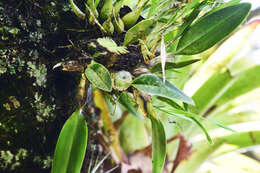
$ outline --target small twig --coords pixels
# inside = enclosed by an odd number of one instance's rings
[[[129,112],[128,111],[124,111],[122,115],[119,119],[114,122],[114,126],[117,130],[118,129],[127,116]]]
[[[191,152],[192,145],[182,134],[178,134],[176,137],[180,139],[180,141],[178,150],[177,155],[174,161],[173,162],[173,167],[171,171],[171,173],[175,173],[174,172],[181,161],[185,159],[190,155],[190,150]]]

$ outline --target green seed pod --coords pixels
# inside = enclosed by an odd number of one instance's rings
[[[108,19],[108,18],[112,16],[112,11],[113,5],[112,1],[113,2],[112,0],[105,0],[105,2],[101,10],[100,15],[100,16],[103,21]]]
[[[111,18],[108,18],[102,25],[106,32],[107,33],[103,33],[107,35],[112,35],[114,32],[114,26],[111,21]]]
[[[122,71],[117,72],[112,74],[113,82],[113,88],[120,91],[126,90],[131,84],[132,80],[132,74],[127,71],[122,70]]]
[[[123,32],[124,32],[124,23],[120,17],[119,17],[114,20],[113,21],[114,28],[117,33],[120,34]]]

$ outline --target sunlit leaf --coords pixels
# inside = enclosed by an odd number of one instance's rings
[[[191,156],[185,161],[180,163],[175,172],[176,173],[194,173],[200,167],[203,162],[207,159],[218,149],[224,144],[228,144],[232,145],[237,146],[236,149],[252,146],[260,144],[260,131],[258,130],[253,130],[251,131],[247,130],[249,131],[244,132],[228,134],[228,135],[217,137],[214,140],[214,144],[212,145],[205,145],[205,143],[204,143],[196,148],[200,149],[194,152],[193,152]]]
[[[167,81],[166,80],[164,84],[162,78],[156,75],[152,74],[145,74],[138,77],[133,81],[132,85],[139,90],[149,94],[152,95],[154,95],[164,97],[166,98],[179,100],[189,104],[194,104],[193,100],[187,96],[181,91],[169,82]]]
[[[89,64],[85,71],[85,74],[88,80],[98,88],[102,90],[110,92],[111,90],[112,92],[112,82],[110,74],[108,70],[101,64],[97,63],[94,61],[92,61],[90,65]]]
[[[251,68],[250,68],[236,75],[237,76],[232,76],[228,70],[223,72],[219,72],[215,74],[202,85],[198,91],[194,94],[192,98],[193,98],[197,106],[193,110],[200,114],[204,114],[210,107],[216,104],[220,105],[225,103],[233,99],[254,89],[260,86],[260,66],[256,66]]]
[[[117,46],[117,44],[110,38],[106,37],[104,38],[98,38],[97,41],[100,45],[104,47],[109,51],[113,53],[120,54],[125,54],[129,52],[127,50],[126,47],[121,46]]]
[[[159,4],[161,1],[159,0],[151,0],[151,5],[147,18],[151,17],[152,16],[156,13],[156,9]]]
[[[56,146],[55,150],[53,163],[51,173],[80,173],[81,166],[82,166],[85,154],[87,143],[87,125],[84,118],[83,114],[81,114],[81,110],[79,108],[78,110],[74,112],[64,125],[60,133]]]
[[[240,4],[226,7],[206,16],[199,20],[187,30],[181,38],[178,44],[177,49],[177,54],[187,54],[185,55],[195,54],[199,53],[211,47],[223,39],[228,35],[242,23],[248,14],[250,10],[251,6],[249,3],[242,3]]]

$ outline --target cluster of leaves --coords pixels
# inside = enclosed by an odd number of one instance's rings
[[[176,55],[191,55],[200,53],[208,49],[225,38],[244,21],[250,10],[250,4],[246,3],[239,4],[239,1],[232,1],[226,4],[221,4],[215,7],[213,1],[204,1],[194,0],[190,2],[168,1],[144,0],[138,1],[129,13],[125,14],[119,13],[127,7],[132,7],[125,1],[87,1],[85,5],[87,10],[84,12],[77,6],[73,0],[69,0],[74,12],[80,20],[87,20],[88,25],[97,27],[103,37],[99,37],[95,40],[87,43],[88,49],[94,51],[90,54],[88,51],[86,57],[91,61],[84,64],[87,68],[74,68],[75,63],[60,63],[64,70],[69,70],[71,71],[80,69],[84,74],[82,80],[86,81],[85,77],[95,89],[85,94],[89,100],[93,91],[93,100],[95,107],[99,108],[104,130],[104,140],[110,145],[109,150],[116,163],[122,163],[125,157],[118,140],[117,132],[111,119],[110,111],[107,104],[108,100],[114,98],[129,112],[140,120],[147,119],[151,119],[152,149],[152,169],[154,173],[162,172],[166,156],[166,137],[164,126],[157,113],[158,110],[170,115],[191,121],[199,126],[205,134],[209,142],[213,142],[205,127],[200,121],[201,117],[194,113],[189,111],[189,108],[197,103],[197,100],[194,101],[166,79],[165,71],[187,66],[198,60],[194,60],[175,62],[167,62],[167,54]],[[55,151],[52,172],[80,172],[86,150],[87,132],[87,125],[83,117],[83,107],[81,107],[67,120],[61,132]],[[137,66],[127,71],[123,69],[119,71],[114,68],[113,64],[123,59],[131,53],[140,54],[140,52],[134,52],[129,48],[134,46],[140,48],[141,54],[139,58]],[[171,108],[169,109],[162,108],[152,102],[154,99],[158,99]],[[215,121],[211,121],[213,124],[232,131],[231,129]],[[156,57],[157,51],[161,44],[160,58]],[[204,8],[210,8],[209,12],[204,12]],[[119,36],[121,40],[113,41]],[[100,51],[101,46],[104,52]],[[85,98],[83,93],[81,98]],[[106,140],[108,135],[110,140]]]

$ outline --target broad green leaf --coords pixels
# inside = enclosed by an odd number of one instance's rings
[[[173,31],[172,31],[165,35],[165,38],[166,42],[170,41],[172,43],[167,47],[167,51],[170,52],[174,52],[178,43],[179,40],[178,39],[188,28],[197,17],[199,14],[201,10],[200,7],[205,4],[204,3],[205,1],[195,7],[193,10],[187,17],[184,21],[182,25],[180,27],[179,26],[177,31],[174,31],[176,30],[175,27]]]
[[[228,2],[226,2],[224,3],[211,10],[200,18],[199,20],[208,15],[214,13],[214,12],[227,7],[230,6],[234,5],[239,4],[241,0],[232,0]]]
[[[111,90],[112,92],[112,82],[110,74],[108,70],[101,64],[97,63],[94,61],[92,61],[90,65],[89,64],[85,71],[85,74],[88,80],[98,88],[102,90],[110,92]]]
[[[149,94],[152,95],[154,95],[164,97],[166,98],[179,100],[189,104],[194,104],[193,100],[187,96],[181,91],[169,82],[167,81],[166,80],[164,84],[162,78],[156,75],[152,74],[145,74],[138,77],[133,81],[132,85],[139,90]]]
[[[166,137],[163,125],[154,111],[151,103],[148,103],[147,107],[151,122],[152,126],[152,160],[153,164],[152,165],[152,169],[153,173],[161,173],[164,166],[165,159],[166,155]]]
[[[130,96],[125,92],[124,92],[120,95],[119,100],[119,102],[133,115],[140,120],[144,121],[143,120],[143,119],[139,114],[137,111],[137,110],[133,105],[129,99]]]
[[[204,17],[196,22],[184,33],[179,42],[177,48],[177,54],[191,55],[199,53],[211,47],[223,39],[228,35],[242,23],[248,14],[250,10],[251,6],[249,3],[242,3],[240,4],[226,7]]]
[[[157,108],[159,110],[168,114],[174,116],[188,120],[193,122],[199,126],[204,133],[207,139],[210,143],[214,143],[213,142],[205,127],[202,124],[202,123],[195,118],[197,116],[189,112],[181,110],[175,109],[170,109],[166,110],[162,108],[158,107],[154,107]]]
[[[129,29],[125,35],[124,42],[124,46],[128,45],[128,44],[136,42],[140,39],[147,36],[152,30],[155,26],[155,21],[151,19],[146,19],[148,20],[144,20],[138,23],[131,28]]]
[[[176,68],[181,68],[187,66],[196,62],[200,60],[201,59],[194,59],[190,60],[177,62],[166,62],[165,66],[165,70],[168,70]],[[161,64],[162,63],[157,63],[157,64],[153,66],[150,70],[151,73],[161,72],[162,71]]]
[[[51,173],[80,173],[80,170],[84,159],[87,143],[87,125],[84,118],[83,114],[81,114],[81,110],[79,108],[78,110],[74,112],[71,116],[65,123],[60,133],[56,146],[55,150],[53,163],[52,166]]]
[[[98,38],[97,41],[100,45],[104,47],[109,51],[113,53],[120,54],[125,54],[129,52],[127,50],[126,47],[121,46],[117,46],[117,44],[110,38],[106,37],[104,38]]]
[[[77,6],[74,2],[75,1],[71,0],[69,1],[74,13],[78,16],[77,17],[81,19],[85,19],[85,15]]]

